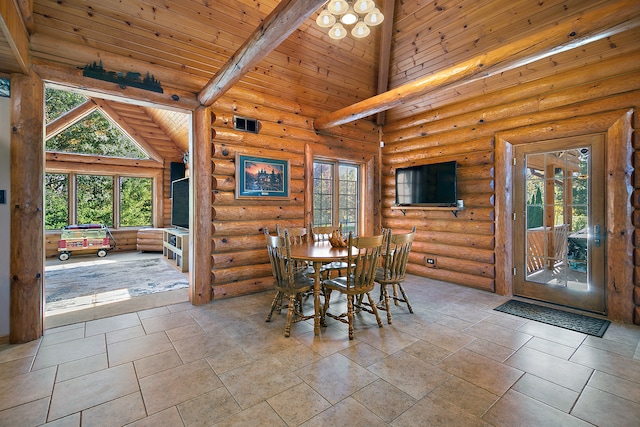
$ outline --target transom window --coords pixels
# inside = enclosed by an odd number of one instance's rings
[[[314,162],[313,190],[313,226],[320,226],[341,224],[344,233],[351,231],[358,235],[360,228],[360,177],[361,173],[359,165],[336,161],[318,160]]]

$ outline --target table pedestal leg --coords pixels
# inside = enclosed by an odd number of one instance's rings
[[[320,325],[321,306],[320,303],[320,269],[323,263],[319,262],[314,262],[314,308],[315,312],[314,317],[314,335],[319,335]]]

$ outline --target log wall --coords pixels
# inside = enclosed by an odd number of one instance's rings
[[[311,117],[302,116],[299,105],[278,99],[258,98],[248,92],[233,90],[213,104],[211,108],[214,115],[212,149],[212,201],[211,278],[213,299],[222,298],[261,291],[272,287],[273,279],[266,249],[263,231],[265,227],[275,231],[276,224],[285,228],[291,226],[305,226],[311,219],[310,201],[305,198],[307,193],[306,182],[311,183],[310,178],[312,160],[306,161],[306,153],[330,157],[363,162],[368,159],[377,159],[371,163],[376,164],[379,150],[378,134],[373,125],[350,125],[339,128],[331,135],[320,135],[313,130]],[[290,165],[290,197],[284,200],[236,199],[236,153],[246,155],[288,160]],[[233,130],[233,115],[258,119],[260,133],[256,134]],[[368,193],[366,210],[373,212],[380,195],[375,192]],[[367,226],[373,231],[373,214],[369,214]]]
[[[495,135],[500,132],[526,128],[533,125],[541,140],[559,137],[570,129],[562,129],[562,122],[571,119],[572,127],[589,128],[595,115],[611,111],[637,108],[640,103],[640,52],[635,50],[553,76],[497,91],[417,114],[411,118],[387,124],[383,129],[385,146],[382,150],[382,226],[409,231],[414,224],[418,228],[408,268],[409,273],[491,291],[505,285],[497,282],[497,269],[505,267],[496,265],[496,228],[501,227],[497,217],[496,198],[508,190],[504,183],[495,179],[496,158]],[[456,216],[447,211],[407,210],[406,214],[391,208],[395,200],[394,176],[396,168],[455,159],[458,163],[458,198],[464,200],[465,209]],[[613,309],[613,320],[640,322],[640,240],[637,229],[634,284],[633,303],[626,301]],[[640,198],[634,197],[635,216],[640,217]],[[638,118],[636,113],[634,138],[637,151]],[[640,193],[640,181],[636,176],[635,181],[636,194]],[[434,265],[426,264],[427,257],[436,260]],[[609,270],[615,267],[615,260],[609,259]],[[637,219],[634,226],[640,228]]]

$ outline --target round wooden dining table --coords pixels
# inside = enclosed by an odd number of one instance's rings
[[[320,297],[321,284],[320,277],[320,269],[324,263],[339,261],[346,261],[348,257],[348,247],[334,247],[327,241],[311,242],[290,247],[290,253],[291,259],[301,261],[312,263],[314,270],[314,334],[318,336],[320,328],[320,316],[321,312]]]

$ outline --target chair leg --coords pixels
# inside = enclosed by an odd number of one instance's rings
[[[324,302],[321,314],[321,325],[326,326],[326,319],[325,317],[329,307],[332,290],[330,289],[325,289],[324,294]]]
[[[407,305],[408,309],[410,313],[413,313],[413,310],[411,306],[408,298],[401,284],[398,284],[398,286],[400,290],[403,297],[404,301]]]
[[[353,322],[354,314],[354,295],[347,295],[347,310],[348,326],[349,340],[353,340],[354,330]]]
[[[292,293],[289,296],[289,303],[287,313],[287,317],[285,329],[285,337],[289,337],[290,335],[291,325],[294,311],[296,302],[296,294]]]
[[[399,306],[398,297],[398,291],[397,284],[393,284],[393,294],[394,304],[397,306]]]
[[[374,301],[370,293],[371,292],[366,292],[372,311],[375,316],[379,327],[383,327],[382,321],[381,320],[379,316],[378,310]]]
[[[381,285],[381,299],[384,298],[384,306],[386,311],[388,324],[392,324],[392,318],[390,309],[389,298],[387,287],[386,285]]]
[[[266,322],[270,322],[272,317],[273,312],[278,308],[278,312],[280,312],[282,303],[281,304],[282,296],[282,292],[278,291],[275,296],[272,303],[270,311],[266,319]]]

